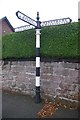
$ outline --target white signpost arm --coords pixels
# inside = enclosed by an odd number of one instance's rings
[[[36,21],[26,15],[19,11],[17,11],[16,14],[17,17],[23,21],[28,23],[33,26],[37,26],[37,25]]]
[[[35,27],[31,25],[24,25],[26,26],[22,26],[15,28],[15,32],[23,31],[31,29],[34,29]]]
[[[68,18],[57,19],[53,20],[45,21],[41,22],[41,27],[47,26],[58,25],[66,24],[71,23],[72,20],[68,17]]]

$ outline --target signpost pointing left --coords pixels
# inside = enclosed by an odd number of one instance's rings
[[[25,22],[29,23],[31,25],[36,27],[37,25],[36,21],[26,15],[19,11],[17,11],[16,14],[18,18]]]
[[[36,90],[35,101],[36,103],[40,103],[41,102],[40,89],[40,36],[41,22],[39,20],[39,12],[37,12],[37,21],[34,20],[26,15],[19,11],[17,11],[16,14],[17,17],[21,20],[28,23],[36,28],[36,84],[35,82]]]

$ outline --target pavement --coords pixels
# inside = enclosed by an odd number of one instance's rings
[[[2,117],[2,91],[0,89],[0,120]]]
[[[16,94],[8,92],[2,92],[2,118],[37,118],[37,113],[41,110],[44,105],[44,101],[40,102],[42,103],[36,104],[34,98],[32,98],[32,97],[28,95],[24,95]],[[62,108],[59,108],[53,115],[51,118],[75,118],[79,119],[79,111],[75,110],[66,109]]]

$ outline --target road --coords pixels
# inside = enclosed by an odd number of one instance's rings
[[[29,95],[25,95],[15,94],[8,92],[3,92],[2,95],[2,117],[5,118],[37,118],[37,114],[41,109],[44,105],[44,102],[39,103],[41,104],[36,104],[34,98],[30,97]],[[52,117],[53,118],[79,118],[79,112],[75,110],[74,110],[59,108],[54,114]]]
[[[0,120],[2,117],[2,90],[0,90]]]

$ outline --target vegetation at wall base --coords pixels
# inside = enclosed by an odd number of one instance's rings
[[[79,45],[79,31],[80,33],[79,27],[80,23],[79,22],[76,22],[72,23],[64,25],[53,26],[45,27],[41,29],[41,50],[40,48],[41,53],[41,57],[44,58],[67,58],[76,59],[80,58]],[[21,32],[14,33],[6,35],[2,37],[2,58],[5,59],[28,59],[35,58],[36,44],[36,34],[34,29],[30,30],[29,30]]]

